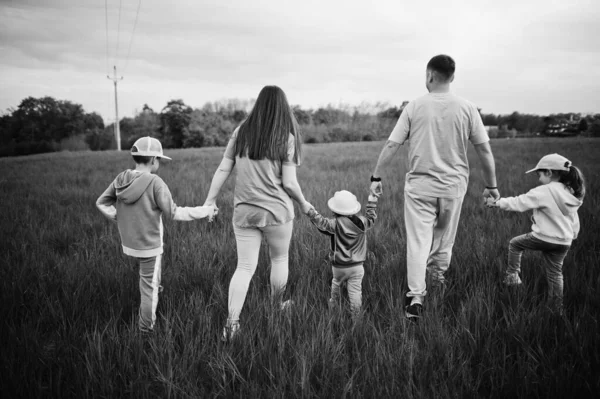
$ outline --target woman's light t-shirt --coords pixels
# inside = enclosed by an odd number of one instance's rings
[[[395,127],[389,137],[390,141],[403,144],[407,141],[409,146],[408,153],[409,169],[405,181],[405,190],[412,193],[441,198],[459,198],[465,195],[468,183],[469,169],[467,154],[469,140],[475,145],[490,141],[476,106],[470,102],[451,93],[429,93],[410,102],[403,111]]]
[[[282,165],[296,165],[293,161],[295,150],[295,137],[289,133],[288,144],[288,159],[283,162],[266,159],[260,160],[252,160],[247,157],[240,157],[235,154],[235,144],[239,128],[237,128],[232,135],[225,151],[224,157],[233,160],[236,165],[236,179],[234,195],[234,201],[233,224],[238,227],[261,227],[284,224],[294,219],[294,209],[292,199],[283,188],[282,179]]]

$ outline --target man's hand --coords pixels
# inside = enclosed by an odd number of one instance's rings
[[[499,192],[498,189],[490,189],[486,188],[483,192],[483,197],[484,201],[487,205],[488,199],[488,198],[492,198],[494,202],[500,199],[501,197]]]
[[[371,182],[370,189],[370,194],[376,197],[380,197],[382,194],[382,182]]]

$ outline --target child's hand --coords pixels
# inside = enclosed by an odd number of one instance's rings
[[[369,202],[377,202],[379,196],[374,196],[376,195],[369,194],[368,199]]]
[[[491,208],[496,208],[500,206],[497,203],[498,199],[494,199],[493,197],[488,197],[487,199],[486,197],[485,203],[486,207]]]
[[[209,214],[208,219],[209,223],[212,223],[214,219],[218,214],[219,209],[217,208],[215,204],[214,204],[210,206],[212,208],[212,212],[213,213]]]
[[[314,208],[312,204],[311,204],[307,201],[304,202],[304,203],[300,205],[301,210],[303,214],[307,214],[310,210]]]

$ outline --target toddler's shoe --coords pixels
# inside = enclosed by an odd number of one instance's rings
[[[229,342],[239,333],[240,329],[240,327],[239,322],[234,322],[228,321],[224,328],[223,327],[223,331],[221,339],[224,342]]]
[[[507,273],[503,281],[504,284],[508,286],[517,286],[521,284],[522,284],[522,282],[518,274],[519,273]]]

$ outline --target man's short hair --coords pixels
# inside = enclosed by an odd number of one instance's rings
[[[453,75],[455,71],[455,62],[450,56],[441,54],[435,56],[428,62],[427,67],[428,70],[432,70],[436,72],[446,81],[450,80]]]

